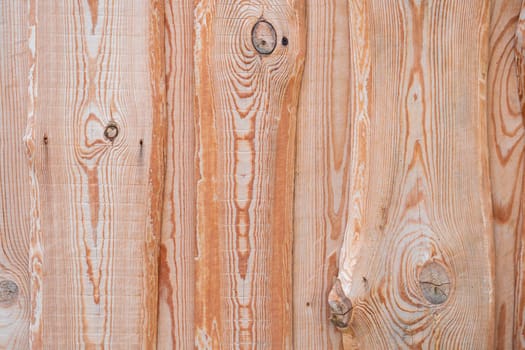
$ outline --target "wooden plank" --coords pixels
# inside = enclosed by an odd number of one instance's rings
[[[521,223],[523,219],[523,210],[521,194],[523,189],[525,150],[525,132],[518,91],[518,80],[515,49],[518,20],[522,0],[495,0],[492,2],[490,40],[490,59],[488,80],[489,144],[496,258],[495,263],[495,281],[496,323],[496,349],[518,349],[518,339],[514,329],[514,321],[520,310],[516,308],[515,292],[519,283],[519,259]]]
[[[109,347],[113,349],[154,348],[156,343],[158,246],[161,223],[166,123],[165,117],[163,1],[153,0],[140,2],[120,1],[56,2],[32,0],[30,6],[30,95],[27,143],[30,158],[34,207],[30,254],[32,273],[32,315],[31,326],[32,348],[54,348]]]
[[[340,260],[339,281],[330,298],[335,323],[347,328],[343,338],[345,348],[376,349],[432,348],[453,349],[491,349],[494,341],[494,261],[493,230],[488,163],[486,86],[488,59],[489,1],[469,0],[420,1],[350,0],[351,65],[353,81],[351,97],[352,141],[350,186],[352,202]]]
[[[159,268],[159,298],[158,349],[190,349],[194,347],[194,320],[193,316],[194,300],[194,251],[196,214],[195,209],[196,187],[194,117],[193,109],[194,95],[193,78],[194,74],[193,63],[193,0],[166,0],[166,66],[168,131],[167,158],[165,183],[164,206]]]
[[[28,265],[29,243],[29,214],[30,204],[29,179],[23,139],[27,117],[27,85],[28,65],[27,34],[28,6],[24,1],[8,0],[0,2],[0,214],[0,349],[27,349],[29,345],[29,314],[30,306]]]
[[[294,264],[293,295],[294,349],[341,349],[341,335],[328,320],[329,312],[326,300],[337,271],[338,255],[348,215],[349,191],[350,135],[350,86],[351,82],[349,62],[350,58],[348,15],[348,0],[332,0],[307,3],[307,51],[297,121],[297,140],[294,221]]]
[[[304,1],[270,1],[230,2],[208,0],[196,2],[195,47],[197,138],[199,177],[197,192],[197,230],[195,331],[197,348],[259,348],[286,349],[292,346],[292,220],[296,110],[303,67],[306,35]]]
[[[513,275],[515,283],[514,288],[514,300],[512,336],[513,346],[520,349],[525,349],[525,205],[525,184],[524,182],[521,189],[521,201],[519,209],[520,213],[518,226],[519,230],[517,231],[514,249],[514,273]],[[516,53],[518,86],[518,93],[520,102],[521,116],[525,124],[525,1],[522,2],[516,34]],[[521,172],[521,178],[525,182],[525,177]],[[522,127],[522,138],[523,136],[523,125]]]

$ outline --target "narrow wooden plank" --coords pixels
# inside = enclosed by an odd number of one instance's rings
[[[350,57],[349,43],[348,0],[331,0],[307,3],[307,51],[297,121],[297,141],[294,222],[294,266],[293,295],[294,349],[338,349],[342,346],[340,334],[329,321],[329,312],[326,301],[337,271],[338,255],[348,215],[349,191],[350,135],[350,86],[351,82],[349,61]]]
[[[489,1],[469,0],[420,1],[350,0],[351,67],[353,80],[352,97],[351,205],[349,221],[341,254],[339,278],[330,299],[335,321],[342,327],[348,326],[343,338],[345,348],[376,349],[433,348],[446,349],[491,349],[494,341],[494,261],[493,230],[488,161],[486,86],[488,59]]]
[[[514,300],[512,338],[514,348],[525,349],[525,204],[525,183],[523,183],[521,190],[521,201],[519,209],[520,213],[518,226],[519,230],[517,231],[514,249],[514,272],[513,276],[515,281],[514,288]],[[525,124],[525,1],[522,2],[516,34],[516,53],[518,86],[518,93],[520,102],[521,116]],[[521,172],[521,178],[525,182],[525,176]],[[521,133],[523,138],[523,128]]]
[[[518,80],[516,60],[516,33],[522,0],[493,0],[491,13],[489,77],[488,81],[489,137],[489,144],[496,258],[495,263],[495,281],[496,323],[496,349],[518,349],[517,337],[514,333],[514,320],[517,312],[515,300],[515,291],[520,279],[510,276],[518,276],[521,222],[523,218],[522,198],[525,154],[525,133],[518,91]]]
[[[193,63],[193,16],[194,0],[166,0],[166,63],[168,136],[163,219],[159,268],[159,302],[158,349],[190,349],[194,347],[194,320],[193,316],[194,300],[194,251],[196,214],[195,209],[196,189],[194,112],[193,114],[194,93],[193,78],[194,74]]]
[[[32,301],[31,339],[33,348],[68,349],[101,346],[117,349],[154,348],[156,344],[158,246],[161,223],[166,123],[165,118],[163,1],[155,0],[140,2],[119,1],[55,2],[32,0],[30,6],[30,87],[28,132],[26,139],[30,161],[34,204],[31,245]]]
[[[197,348],[255,348],[287,349],[292,347],[292,222],[296,111],[303,67],[306,35],[304,1],[270,1],[230,2],[209,0],[197,2],[195,48],[197,139],[199,178],[197,190],[197,226],[195,331]]]
[[[26,2],[15,0],[9,0],[0,2],[0,249],[0,349],[27,349],[29,345],[29,316],[30,304],[28,262],[29,255],[29,220],[30,198],[29,179],[23,139],[27,117],[27,90],[28,60],[27,37],[28,7]]]

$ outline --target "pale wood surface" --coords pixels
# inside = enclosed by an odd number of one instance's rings
[[[195,67],[196,104],[199,168],[197,196],[196,306],[195,311],[196,343],[199,348],[232,348],[286,349],[292,346],[292,245],[293,191],[296,112],[304,59],[306,32],[304,1],[266,1],[230,2],[212,1],[197,1],[196,10]],[[267,20],[276,30],[276,47],[271,51],[271,41],[253,40],[272,53],[264,55],[257,52],[252,42],[252,29],[258,20]],[[287,45],[283,45],[283,36],[287,38]]]
[[[517,291],[521,289],[520,285],[524,283],[521,276],[520,252],[522,241],[522,224],[524,211],[521,195],[523,190],[525,151],[525,132],[519,96],[517,65],[516,37],[521,0],[493,0],[491,9],[490,54],[488,87],[488,126],[492,193],[494,220],[494,230],[496,258],[495,262],[496,342],[495,349],[517,349],[525,347],[525,343],[519,344],[524,335],[519,335],[514,327],[514,321],[518,319],[524,308],[519,309],[519,301]]]
[[[194,347],[194,320],[193,316],[194,300],[194,273],[195,205],[196,188],[194,115],[193,110],[194,96],[193,77],[194,73],[193,64],[193,0],[167,0],[165,9],[166,17],[165,29],[166,51],[166,80],[168,131],[167,156],[162,235],[161,240],[159,267],[159,302],[158,349],[190,349]]]
[[[488,63],[490,5],[489,1],[469,0],[421,1],[351,0],[349,24],[352,78],[351,97],[352,160],[350,179],[351,201],[349,223],[341,253],[339,276],[343,289],[353,306],[349,327],[343,337],[346,348],[375,349],[410,348],[491,349],[494,339],[494,261],[493,230],[488,163],[486,86]]]
[[[520,349],[525,349],[525,204],[525,183],[522,183],[521,198],[518,229],[515,239],[514,246],[507,245],[513,247],[514,267],[513,276],[515,281],[514,290],[514,304],[513,315],[514,317],[512,330],[513,346]],[[521,110],[521,115],[525,124],[525,1],[522,1],[521,9],[519,17],[518,27],[516,33],[516,55],[518,83],[518,92],[520,100]],[[522,162],[525,161],[523,150],[522,152]],[[525,177],[522,172],[522,180],[525,181]],[[510,334],[510,327],[507,327]]]
[[[166,123],[164,109],[164,1],[93,1],[83,2],[34,0],[30,2],[29,43],[31,54],[30,96],[27,141],[30,160],[34,206],[32,211],[31,272],[33,276],[31,288],[32,304],[31,336],[33,348],[64,349],[106,347],[114,349],[154,348],[157,329],[157,260],[161,221]],[[105,128],[112,123],[118,127],[118,135],[112,141],[105,137]]]
[[[281,0],[231,1],[214,0],[82,1],[0,1],[0,328],[0,348],[34,349],[113,348],[246,348],[353,349],[429,348],[460,349],[525,349],[525,4],[520,0],[329,0],[325,1]],[[337,273],[341,289],[332,293],[332,305],[351,312],[334,318],[345,328],[342,336],[328,321],[330,313],[326,300]],[[114,141],[104,135],[111,122],[119,129]]]
[[[30,207],[29,178],[23,139],[27,117],[27,102],[28,60],[27,35],[28,7],[26,2],[15,0],[0,1],[0,349],[28,349],[30,305],[28,260],[29,244],[29,213]]]
[[[330,316],[326,300],[337,271],[338,255],[348,215],[349,189],[350,137],[350,52],[349,47],[348,0],[332,0],[328,1],[312,1],[307,4],[307,51],[297,121],[297,145],[295,178],[294,219],[293,301],[294,349],[338,349],[342,346],[340,334],[328,320]]]

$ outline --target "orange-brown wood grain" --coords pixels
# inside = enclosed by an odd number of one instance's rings
[[[166,132],[164,73],[164,2],[159,0],[136,2],[123,1],[55,2],[32,0],[30,4],[29,32],[30,66],[27,144],[29,158],[33,206],[30,254],[32,279],[31,289],[32,299],[31,337],[32,347],[49,349],[106,347],[114,349],[155,348],[157,329],[157,291],[158,247],[161,224]]]
[[[198,167],[199,171],[197,191],[197,225],[195,315],[196,347],[201,348],[225,349],[244,348],[286,349],[292,347],[292,247],[293,189],[296,115],[305,51],[306,26],[304,1],[269,1],[231,2],[202,0],[197,2],[195,13],[195,71]],[[258,21],[265,21],[273,27],[274,33],[264,22],[258,30],[253,28]]]
[[[28,7],[26,2],[15,0],[9,0],[0,2],[0,349],[27,349],[29,345],[29,326],[30,308],[28,258],[29,248],[30,186],[23,139],[27,117],[27,76],[29,72],[27,40]]]
[[[340,334],[328,320],[329,312],[326,301],[337,272],[338,255],[348,215],[350,146],[350,83],[350,44],[348,18],[348,0],[332,0],[328,1],[312,1],[307,3],[307,49],[297,121],[297,144],[294,205],[294,226],[293,295],[294,349],[338,349],[342,346]]]
[[[525,152],[525,132],[520,104],[518,68],[519,54],[516,49],[516,37],[518,26],[518,21],[522,0],[509,1],[493,0],[491,8],[490,53],[488,84],[488,121],[491,180],[494,222],[495,250],[496,254],[495,267],[496,341],[495,349],[519,349],[520,339],[513,324],[521,312],[516,292],[523,281],[520,277],[520,252],[523,211],[522,199]]]
[[[510,254],[512,254],[513,270],[510,275],[513,276],[514,288],[513,300],[509,298],[509,303],[513,303],[513,311],[509,310],[512,314],[513,322],[513,326],[505,325],[506,337],[512,337],[512,347],[519,349],[525,349],[525,205],[525,183],[521,183],[521,201],[519,207],[519,221],[513,243],[508,237],[505,245],[510,248]],[[525,1],[522,1],[518,24],[516,34],[515,48],[516,70],[518,80],[517,85],[518,94],[520,102],[522,122],[525,123],[525,98],[524,94],[525,90]],[[517,122],[517,128],[521,133],[519,134],[523,140],[524,132],[524,127]],[[524,174],[522,172],[515,175],[525,182]],[[521,159],[523,162],[523,147],[517,151],[521,151]],[[511,283],[507,282],[506,286],[511,287]]]
[[[163,222],[159,262],[159,302],[158,349],[190,349],[194,347],[194,320],[193,316],[194,300],[194,251],[196,214],[195,209],[196,188],[194,115],[193,111],[194,95],[193,78],[194,74],[193,63],[193,18],[194,0],[177,1],[167,0],[165,9],[166,43],[166,82],[168,133]]]
[[[351,315],[338,315],[336,321],[348,321],[348,328],[343,336],[345,348],[376,349],[432,348],[449,349],[492,349],[494,339],[494,262],[493,229],[487,137],[487,85],[490,14],[490,2],[475,0],[416,1],[350,0],[349,14],[352,83],[351,90],[351,154],[349,219],[341,254],[339,274],[343,295],[330,299],[337,308],[349,300]]]

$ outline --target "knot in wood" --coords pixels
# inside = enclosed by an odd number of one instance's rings
[[[117,125],[113,123],[111,123],[107,125],[104,131],[104,136],[107,140],[112,141],[118,136],[119,130]]]
[[[252,43],[255,49],[261,54],[267,55],[272,53],[276,47],[277,41],[277,37],[276,32],[272,24],[265,20],[259,20],[252,29],[251,38],[252,36]]]
[[[332,313],[331,320],[332,322],[337,328],[342,329],[349,327],[350,322],[352,307],[352,303],[346,296],[342,288],[340,280],[336,280],[336,281],[329,294],[328,302]]]
[[[432,304],[442,304],[447,300],[450,294],[450,280],[447,272],[441,264],[435,262],[431,262],[424,265],[421,270],[419,277],[419,284],[424,297]]]
[[[13,304],[16,300],[18,298],[19,290],[18,286],[14,281],[10,280],[4,280],[0,281],[0,304],[4,306],[9,306]]]

